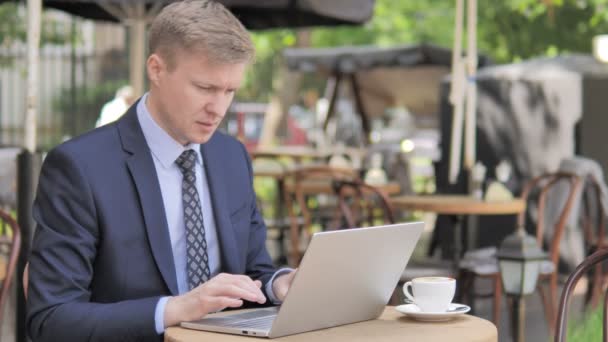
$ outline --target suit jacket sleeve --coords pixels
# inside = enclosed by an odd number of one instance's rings
[[[114,303],[95,303],[91,295],[90,285],[93,278],[98,241],[103,238],[98,226],[95,205],[95,199],[87,180],[83,167],[76,162],[76,158],[64,148],[60,147],[48,154],[41,171],[37,196],[33,207],[34,218],[37,223],[29,264],[29,284],[27,304],[27,327],[29,334],[34,341],[81,341],[154,340],[159,338],[155,331],[154,320],[154,309],[160,297],[137,299]]]

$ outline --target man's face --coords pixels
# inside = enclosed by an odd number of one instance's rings
[[[153,54],[148,60],[148,69],[151,85],[149,100],[147,104],[152,116],[156,119],[157,123],[178,142],[183,145],[190,143],[202,144],[209,140],[223,118],[234,96],[235,92],[242,83],[246,67],[246,63],[226,64],[211,62],[201,54],[190,53],[183,51],[175,52],[173,69],[169,70],[166,62],[159,55]]]

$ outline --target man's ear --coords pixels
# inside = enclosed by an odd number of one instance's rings
[[[160,80],[162,73],[166,71],[166,64],[164,60],[157,54],[153,53],[148,58],[146,64],[149,81],[153,84],[157,86]]]

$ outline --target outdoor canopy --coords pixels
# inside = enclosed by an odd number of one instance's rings
[[[223,4],[235,14],[248,29],[264,29],[282,27],[297,27],[351,24],[360,24],[370,19],[373,13],[374,0],[254,0],[215,0]],[[51,0],[42,2],[45,7],[58,9],[88,19],[119,22],[128,18],[135,12],[134,7],[144,3],[146,13],[175,1],[175,0]]]
[[[308,26],[360,24],[370,19],[373,14],[375,0],[335,0],[331,1],[317,0],[217,0],[231,10],[248,29],[266,29],[284,27],[304,27]],[[146,41],[145,36],[146,26],[158,13],[162,8],[176,0],[42,0],[43,7],[58,9],[88,19],[123,23],[129,26],[132,39],[130,46],[130,82],[137,97],[144,92],[144,69]],[[1,3],[9,0],[0,0]]]
[[[369,137],[370,128],[369,119],[383,114],[385,108],[392,106],[404,106],[415,115],[429,117],[435,122],[439,104],[439,87],[443,78],[449,75],[452,62],[452,49],[422,43],[421,45],[405,45],[389,47],[367,46],[354,46],[330,48],[293,48],[284,50],[285,62],[290,70],[301,72],[319,72],[330,78],[330,86],[333,86],[329,107],[325,120],[325,127],[333,114],[341,81],[347,79],[351,84],[353,97],[360,115],[364,132]],[[479,65],[484,66],[490,63],[487,57],[480,56]]]

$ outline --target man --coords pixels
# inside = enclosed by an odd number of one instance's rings
[[[229,307],[236,308],[247,302],[262,304],[268,300],[278,304],[284,297],[295,273],[288,270],[275,271],[265,247],[266,229],[256,205],[250,160],[242,144],[216,131],[253,57],[253,45],[247,32],[234,16],[221,5],[210,1],[183,1],[168,5],[151,24],[149,35],[150,55],[146,63],[151,89],[119,120],[62,144],[49,153],[42,168],[34,211],[37,228],[30,257],[27,326],[34,341],[78,341],[151,340],[160,339],[165,328]]]
[[[104,104],[101,110],[100,115],[96,123],[95,127],[99,127],[117,120],[119,118],[123,115],[132,104],[135,100],[132,86],[126,85],[119,88],[116,92],[114,99]]]

